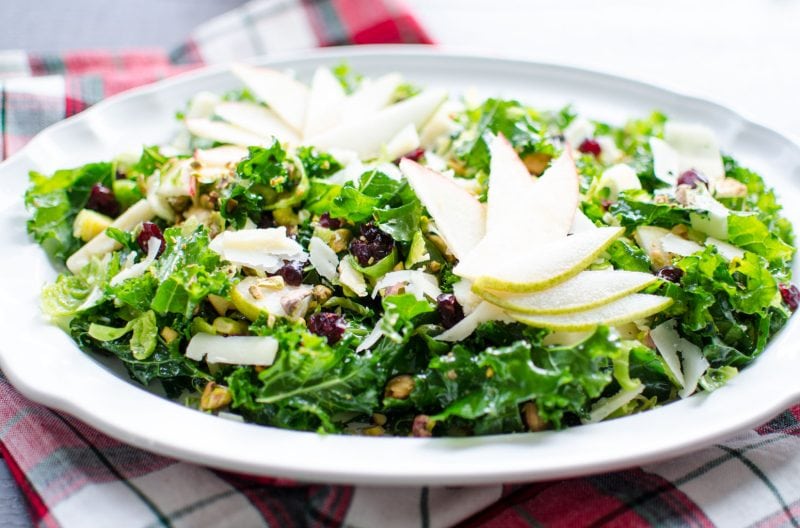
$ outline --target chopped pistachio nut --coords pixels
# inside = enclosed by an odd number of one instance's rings
[[[161,336],[168,345],[180,336],[180,335],[177,331],[168,326],[165,326],[160,333]]]
[[[532,402],[526,402],[522,407],[522,414],[523,420],[529,431],[535,432],[547,429],[548,425],[540,416],[536,404]]]
[[[406,399],[411,393],[414,388],[415,383],[413,377],[409,375],[400,375],[391,379],[387,384],[385,391],[385,397],[397,399]]]
[[[232,402],[232,395],[227,387],[219,385],[212,381],[206,385],[201,397],[200,406],[201,410],[212,411],[226,406]]]

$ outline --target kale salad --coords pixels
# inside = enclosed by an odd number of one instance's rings
[[[399,73],[368,79],[344,66],[317,69],[308,85],[283,72],[239,64],[231,68],[244,87],[226,94],[198,93],[176,117],[180,130],[172,142],[48,175],[32,172],[24,201],[30,213],[27,230],[62,273],[42,291],[42,310],[87,353],[117,357],[135,382],[157,388],[185,406],[230,419],[296,430],[380,436],[465,436],[559,429],[638,413],[704,391],[716,390],[758,356],[800,303],[800,292],[791,282],[793,234],[774,193],[757,174],[720,150],[713,132],[700,124],[674,122],[658,112],[616,126],[577,115],[571,107],[546,111],[516,100],[458,95],[409,83]]]

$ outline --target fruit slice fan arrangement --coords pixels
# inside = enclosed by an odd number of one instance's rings
[[[540,111],[513,100],[474,100],[408,84],[398,73],[365,80],[343,66],[317,70],[308,86],[281,72],[247,66],[233,67],[245,88],[224,96],[199,92],[177,117],[183,126],[174,143],[49,175],[33,173],[25,201],[31,213],[27,230],[64,272],[43,291],[43,310],[87,352],[117,356],[138,383],[160,385],[168,396],[194,408],[228,418],[292,429],[374,435],[471,435],[559,428],[623,416],[721,386],[763,351],[771,336],[785,324],[800,297],[791,282],[792,229],[761,177],[720,152],[713,133],[700,125],[670,122],[660,113],[616,127],[577,116],[570,110]]]

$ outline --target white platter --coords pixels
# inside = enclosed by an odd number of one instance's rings
[[[606,471],[667,458],[695,449],[762,422],[800,399],[800,354],[796,345],[800,336],[800,323],[796,317],[772,342],[765,353],[726,387],[635,416],[564,431],[462,439],[431,439],[325,436],[238,423],[209,416],[164,400],[121,378],[78,349],[67,335],[44,321],[37,306],[40,288],[55,276],[42,251],[27,238],[22,200],[29,169],[45,172],[109,158],[120,151],[168,140],[177,128],[173,115],[198,90],[222,92],[239,86],[224,68],[207,68],[115,97],[40,133],[24,150],[0,165],[0,255],[0,367],[15,386],[30,399],[72,414],[109,435],[153,452],[232,471],[318,481],[385,485],[418,484],[470,484],[550,479]],[[398,70],[414,82],[461,92],[472,86],[483,96],[515,97],[538,108],[557,108],[569,102],[588,117],[616,122],[659,109],[676,119],[701,122],[716,130],[724,151],[733,153],[744,165],[761,172],[787,205],[800,203],[800,148],[782,136],[717,105],[636,82],[593,72],[521,61],[443,53],[415,46],[335,49],[254,61],[278,68],[290,68],[307,81],[316,65],[348,61],[356,70],[371,76]],[[800,208],[790,206],[785,214],[800,227]]]

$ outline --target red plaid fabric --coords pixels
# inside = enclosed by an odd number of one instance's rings
[[[601,526],[798,526],[800,519],[800,408],[793,408],[762,427],[690,455],[640,468],[583,478],[512,486],[502,484],[465,488],[377,488],[298,484],[288,481],[244,476],[204,468],[139,450],[100,433],[79,421],[26,400],[0,375],[0,451],[28,501],[33,524],[46,527],[277,526],[425,527],[462,525],[472,527]],[[113,53],[97,51],[33,57],[23,52],[0,51],[1,126],[0,155],[10,156],[40,130],[115,93],[202,65],[282,50],[346,44],[379,43],[431,43],[431,39],[402,5],[393,0],[258,0],[201,26],[186,44],[171,54],[156,49]]]

